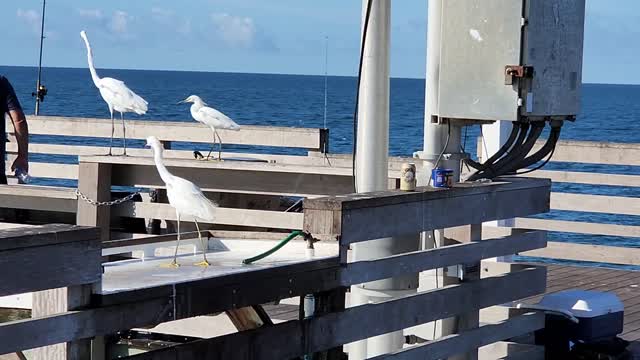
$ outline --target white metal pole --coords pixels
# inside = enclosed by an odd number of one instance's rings
[[[418,157],[423,160],[424,164],[418,178],[418,184],[424,186],[428,185],[431,172],[443,150],[445,154],[460,154],[461,128],[457,126],[450,126],[436,123],[438,116],[440,56],[441,50],[441,17],[443,0],[428,0],[428,9],[427,50],[425,93],[424,134],[423,151],[418,153]],[[438,338],[453,333],[456,327],[455,319],[447,319],[411,329],[413,332],[422,337],[429,339]],[[455,278],[445,276],[443,269],[421,272],[419,291],[424,291],[442,287],[456,282]],[[444,231],[440,229],[422,233],[423,248],[427,249],[445,245]],[[459,166],[460,156],[442,157],[438,166],[453,169],[455,181],[459,181]],[[446,149],[444,149],[446,143],[449,136],[449,142]]]
[[[388,190],[389,109],[390,89],[390,36],[391,0],[372,0],[365,46],[358,109],[358,118],[356,160],[356,186],[358,192]],[[354,306],[385,300],[411,292],[415,292],[417,285],[417,275],[407,276],[377,281],[352,287],[349,305]],[[353,245],[352,258],[356,261],[385,257],[404,252],[418,250],[418,239],[417,235],[412,237],[379,239]],[[357,360],[387,353],[401,349],[404,343],[403,331],[397,331],[354,343],[349,346],[349,359]],[[363,0],[363,30],[369,0]]]
[[[487,159],[496,153],[507,140],[511,131],[513,123],[508,121],[498,121],[487,125],[482,125],[482,134],[483,138],[482,143],[482,150],[481,157],[486,160]],[[493,221],[486,223],[487,226],[512,227],[515,225],[514,219],[504,219],[506,220]],[[513,256],[505,256],[501,257],[484,260],[487,261],[494,261],[507,262],[512,261]]]

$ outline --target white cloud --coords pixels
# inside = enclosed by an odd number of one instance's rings
[[[100,20],[104,18],[102,11],[99,9],[79,9],[77,10],[79,15],[84,18]]]
[[[38,34],[40,33],[40,15],[34,10],[23,10],[19,8],[17,11],[17,17],[26,23],[30,27],[32,31]]]
[[[152,7],[151,12],[154,17],[155,18],[161,20],[166,20],[172,17],[173,17],[174,13],[173,11],[167,9],[156,7]]]
[[[218,34],[224,42],[231,46],[247,48],[252,46],[256,35],[256,31],[253,19],[246,17],[233,16],[225,13],[215,13],[210,16]]]
[[[114,33],[124,35],[128,34],[129,24],[132,18],[128,13],[119,10],[114,13],[107,27]]]

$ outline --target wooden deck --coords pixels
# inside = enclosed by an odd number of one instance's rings
[[[546,294],[569,289],[579,288],[585,290],[612,291],[618,295],[625,304],[625,313],[623,338],[632,342],[640,341],[640,272],[634,271],[616,270],[594,267],[561,266],[555,265],[548,265],[547,288]],[[298,306],[289,304],[280,304],[278,305],[266,305],[265,308],[271,317],[278,320],[287,320],[298,319]],[[542,295],[526,299],[527,302],[533,303],[539,301]]]

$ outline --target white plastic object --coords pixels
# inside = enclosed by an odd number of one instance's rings
[[[568,290],[546,295],[537,305],[553,310],[564,311],[568,311],[579,318],[591,318],[608,314],[620,312],[624,311],[624,305],[616,295],[612,293],[604,292],[580,290]]]

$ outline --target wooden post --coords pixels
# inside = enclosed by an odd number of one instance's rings
[[[315,309],[314,316],[328,313],[341,311],[345,310],[346,306],[345,302],[346,298],[346,292],[347,288],[339,288],[329,291],[315,294]],[[313,360],[341,360],[345,359],[345,354],[342,345],[323,352],[314,354],[313,356]]]
[[[479,311],[476,310],[462,315],[458,319],[457,333],[459,333],[477,328],[479,327]],[[460,242],[467,243],[473,241],[482,241],[482,224],[473,224],[466,227],[468,230],[462,232],[462,236],[458,239]],[[479,261],[475,263],[466,265],[463,271],[463,277],[462,282],[476,281],[480,280],[480,271],[481,265]],[[478,349],[475,350],[466,354],[452,357],[455,360],[478,360]]]
[[[256,329],[265,325],[273,325],[271,320],[260,305],[256,305],[237,309],[228,310],[225,312],[238,331],[243,331]]]
[[[37,292],[33,294],[33,302],[32,317],[40,317],[77,309],[81,308],[89,304],[93,285],[81,285],[66,288],[62,288]],[[85,339],[62,344],[58,344],[40,348],[34,350],[32,360],[82,360],[91,359],[91,339]]]
[[[111,172],[112,168],[110,164],[98,163],[85,163],[81,162],[79,166],[79,171],[78,190],[90,199],[97,201],[107,201],[111,200]],[[101,240],[105,241],[110,239],[110,208],[105,206],[94,206],[79,198],[78,200],[77,225],[82,225],[95,226],[101,228]]]

